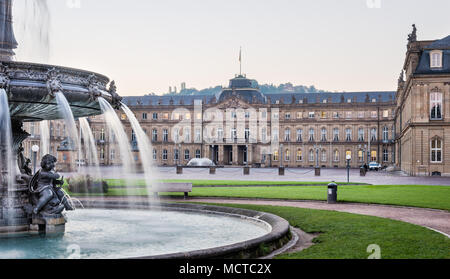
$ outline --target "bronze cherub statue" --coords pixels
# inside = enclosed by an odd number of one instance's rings
[[[60,175],[54,171],[57,160],[53,155],[46,155],[42,158],[41,165],[41,170],[35,174],[29,184],[29,188],[31,195],[31,201],[33,208],[32,213],[36,215],[40,213],[43,214],[61,214],[65,209],[69,211],[74,210],[74,208],[69,200],[67,196],[61,188],[64,183],[64,178],[60,179]]]

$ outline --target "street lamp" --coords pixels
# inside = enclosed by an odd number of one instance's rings
[[[349,178],[350,166],[351,156],[349,153],[346,157],[347,163],[347,181],[349,184]]]
[[[33,158],[33,172],[36,173],[36,167],[37,153],[38,153],[40,148],[39,147],[38,145],[34,145],[32,146]]]

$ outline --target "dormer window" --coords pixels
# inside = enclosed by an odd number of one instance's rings
[[[440,50],[434,50],[430,52],[430,67],[433,68],[441,68],[442,66],[442,51]]]

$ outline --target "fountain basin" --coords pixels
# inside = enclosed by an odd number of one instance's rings
[[[105,201],[92,201],[86,203],[87,209],[69,213],[70,222],[66,225],[66,232],[63,237],[55,238],[29,238],[0,240],[0,254],[7,258],[65,258],[71,256],[75,250],[81,258],[97,258],[106,259],[128,258],[151,259],[189,259],[212,258],[242,258],[257,257],[262,255],[262,244],[269,248],[276,249],[283,245],[290,237],[288,222],[277,216],[270,214],[248,210],[213,206],[184,204],[169,204],[151,205],[146,202],[132,203],[133,210],[127,209],[131,204],[125,202]]]
[[[54,95],[57,91],[61,91],[65,96],[69,103],[73,112],[74,118],[87,117],[102,114],[97,99],[100,96],[113,103],[113,98],[106,88],[109,81],[107,77],[99,74],[87,71],[64,67],[23,62],[0,62],[0,81],[7,90],[11,116],[12,119],[19,119],[24,122],[32,121],[53,120],[61,118]]]

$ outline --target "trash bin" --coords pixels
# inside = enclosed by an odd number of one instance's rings
[[[337,203],[337,191],[338,185],[336,183],[332,182],[333,183],[328,184],[328,196],[327,201],[329,204],[333,203]]]

